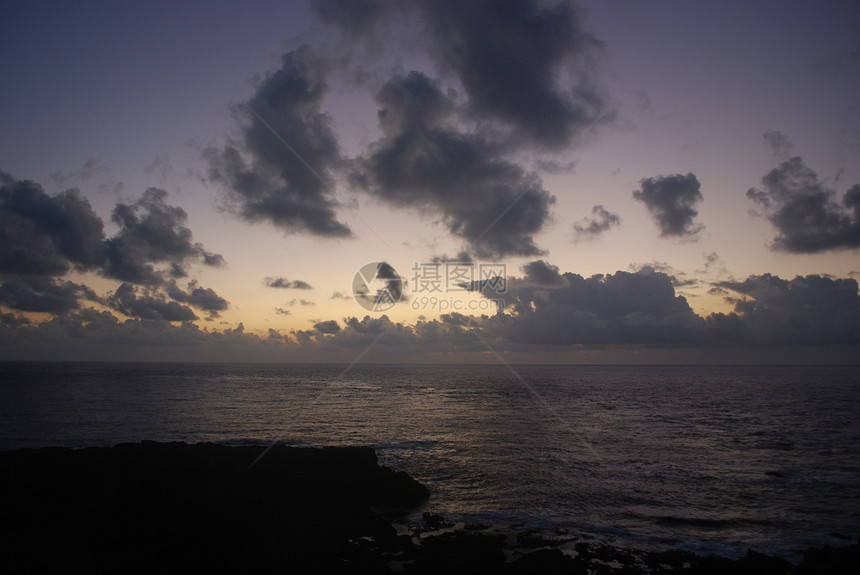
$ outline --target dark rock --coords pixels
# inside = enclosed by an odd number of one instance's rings
[[[422,516],[426,529],[433,531],[451,527],[454,524],[448,521],[442,516],[438,514],[432,514],[426,511]]]
[[[662,571],[670,570],[675,571],[682,569],[686,565],[691,565],[702,558],[689,551],[677,550],[664,551],[649,553],[644,558],[644,562],[650,569]]]
[[[582,562],[578,562],[556,549],[545,549],[529,553],[519,558],[509,566],[508,572],[512,574],[523,575],[539,574],[546,575],[561,575],[584,574],[588,572],[586,565]]]
[[[860,570],[860,541],[850,546],[838,548],[827,546],[820,549],[810,549],[805,552],[804,556],[796,570],[799,575],[826,574],[842,575],[855,574]]]
[[[750,549],[745,556],[735,562],[735,568],[737,573],[761,574],[778,575],[789,573],[793,570],[793,565],[785,559],[762,554]]]
[[[25,566],[36,572],[222,571],[227,570],[263,572],[308,564],[336,572],[343,567],[340,555],[347,552],[349,539],[372,534],[384,539],[397,535],[380,528],[370,507],[406,507],[421,504],[428,496],[428,490],[407,476],[378,466],[374,450],[361,448],[298,449],[278,445],[271,448],[259,462],[251,466],[265,448],[259,446],[229,447],[219,445],[145,442],[140,444],[122,444],[111,448],[19,450],[0,454],[0,571],[9,573]]]
[[[559,544],[556,542],[549,541],[539,533],[529,532],[517,534],[517,546],[526,549],[533,549]]]
[[[506,536],[459,532],[450,532],[424,539],[416,555],[417,563],[407,572],[426,574],[434,573],[455,574],[485,574],[498,573],[505,565],[504,543]]]

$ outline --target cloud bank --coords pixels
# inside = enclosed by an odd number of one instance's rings
[[[734,308],[732,312],[700,316],[691,309],[686,299],[675,291],[679,282],[674,276],[646,265],[637,271],[585,277],[566,271],[539,259],[526,265],[522,277],[508,277],[504,307],[492,315],[472,316],[452,313],[410,324],[394,322],[384,315],[315,320],[312,329],[285,331],[270,329],[267,334],[246,333],[244,329],[204,330],[190,322],[192,311],[180,303],[125,284],[110,297],[135,318],[123,321],[107,311],[81,307],[57,314],[50,321],[34,324],[12,314],[0,314],[0,343],[4,353],[16,358],[73,357],[116,357],[122,351],[136,350],[147,357],[167,359],[278,361],[336,360],[350,362],[360,354],[375,348],[375,359],[413,361],[435,357],[476,361],[490,351],[499,354],[554,354],[555,361],[577,361],[584,357],[608,357],[619,351],[645,362],[654,353],[671,353],[672,359],[736,357],[739,352],[747,360],[767,359],[780,350],[789,350],[778,357],[795,361],[803,357],[851,360],[860,346],[860,297],[856,280],[810,275],[787,280],[768,274],[712,284],[712,292],[723,296]]]

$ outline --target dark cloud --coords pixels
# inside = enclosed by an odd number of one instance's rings
[[[633,192],[633,197],[644,204],[660,228],[662,237],[675,237],[692,238],[705,227],[693,220],[699,213],[694,207],[704,199],[700,189],[700,183],[694,174],[689,173],[685,175],[677,174],[669,176],[660,176],[653,178],[647,178],[640,180],[640,189]]]
[[[253,97],[235,111],[242,125],[240,135],[221,148],[210,148],[205,151],[210,178],[225,187],[229,202],[243,218],[252,222],[265,221],[286,232],[304,232],[320,236],[341,237],[352,235],[350,229],[338,220],[335,211],[339,204],[334,195],[335,172],[342,161],[337,139],[331,127],[331,118],[320,110],[328,88],[325,76],[327,65],[308,46],[283,54],[280,68],[262,81]]]
[[[191,232],[184,224],[187,214],[180,208],[167,204],[167,192],[150,188],[134,204],[117,204],[111,215],[119,230],[112,238],[105,239],[102,221],[76,189],[50,196],[36,183],[16,180],[7,174],[0,173],[3,185],[0,189],[0,304],[12,310],[67,315],[80,308],[83,299],[104,304],[132,317],[178,321],[196,319],[196,315],[183,303],[207,312],[210,318],[227,308],[228,303],[211,289],[198,286],[196,282],[189,283],[187,290],[180,289],[173,278],[186,277],[189,263],[196,261],[212,266],[224,265],[223,256],[207,251],[200,243],[194,243]],[[89,287],[61,279],[64,274],[73,271],[95,273],[125,282],[107,298],[101,298]],[[133,284],[148,286],[145,293],[139,296]]]
[[[853,186],[843,197],[841,206],[836,202],[837,192],[826,187],[815,172],[806,166],[800,157],[793,157],[772,170],[762,178],[762,189],[750,188],[745,195],[761,207],[767,220],[776,228],[777,234],[772,245],[772,249],[794,253],[818,253],[830,250],[853,249],[860,247],[860,185]]]
[[[98,299],[91,289],[73,282],[37,276],[23,277],[9,277],[0,284],[0,304],[14,310],[33,312],[41,312],[57,314],[65,313],[80,307],[79,299],[83,298],[93,300]]]
[[[39,184],[28,181],[17,181],[6,173],[3,178],[4,185],[0,189],[0,273],[30,275],[60,275],[74,268],[83,272],[100,267],[104,257],[104,237],[102,221],[93,211],[88,201],[76,190],[69,190],[54,196],[47,195]]]
[[[610,229],[611,227],[620,225],[622,219],[618,215],[610,212],[601,205],[595,205],[592,209],[592,217],[587,217],[573,225],[573,240],[575,243],[580,241],[594,239]]]
[[[322,321],[314,324],[314,329],[319,332],[323,334],[335,334],[339,332],[341,328],[338,322],[334,320],[328,320],[326,321]]]
[[[191,261],[201,261],[205,264],[220,265],[224,261],[220,255],[207,252],[200,243],[193,243],[191,231],[184,225],[187,215],[184,209],[166,204],[167,191],[151,187],[133,204],[117,204],[112,213],[112,219],[119,227],[119,233],[106,241],[107,261],[102,273],[107,277],[136,284],[155,285],[163,283],[166,275],[176,278],[186,276],[186,266]],[[166,269],[158,269],[152,264],[164,264]]]
[[[508,282],[507,305],[513,316],[494,316],[492,327],[500,332],[505,340],[534,344],[577,344],[600,345],[617,344],[686,345],[703,341],[703,320],[692,311],[685,298],[676,295],[671,277],[664,273],[645,268],[635,273],[619,271],[611,275],[597,275],[587,278],[571,273],[563,273],[564,285],[559,282],[555,288],[535,284],[534,278],[512,279]]]
[[[693,278],[688,278],[686,273],[676,269],[665,262],[653,261],[646,263],[636,263],[628,265],[629,270],[635,272],[652,273],[656,272],[664,274],[668,276],[674,288],[698,285],[699,281]]]
[[[727,301],[734,304],[734,313],[744,321],[736,323],[734,333],[738,339],[759,343],[798,345],[860,344],[860,299],[857,280],[851,279],[835,279],[816,275],[798,276],[789,281],[770,274],[750,276],[745,281],[726,281],[713,284],[715,288],[725,294]]]
[[[227,300],[218,295],[215,291],[210,288],[204,288],[199,286],[196,281],[188,282],[187,290],[181,290],[174,281],[167,286],[167,293],[169,297],[178,302],[186,303],[196,308],[208,313],[210,318],[219,317],[219,312],[226,310],[229,306]]]
[[[277,314],[282,315],[291,315],[292,311],[283,308],[277,307],[275,308],[274,308]]]
[[[226,265],[226,261],[221,254],[213,253],[201,248],[202,263],[207,266],[212,267],[222,267]]]
[[[175,301],[168,300],[163,294],[156,292],[139,295],[136,287],[128,283],[122,283],[107,299],[108,305],[126,316],[148,320],[152,320],[172,322],[189,321],[199,319],[197,315],[187,306]]]
[[[314,288],[309,283],[302,280],[295,280],[291,281],[283,277],[266,277],[263,282],[267,287],[283,289],[291,289],[310,290]]]
[[[510,126],[516,139],[523,139],[550,149],[569,146],[607,116],[609,107],[596,82],[597,63],[603,46],[585,27],[581,11],[571,2],[544,3],[536,1],[500,3],[490,0],[454,3],[443,0],[427,0],[416,3],[424,19],[431,43],[429,54],[444,70],[454,73],[470,98],[466,110],[475,117]]]
[[[479,292],[484,296],[491,299],[497,299],[499,295],[506,293],[506,278],[499,276],[496,276],[470,282],[460,283],[457,286],[471,292]]]
[[[396,206],[416,209],[440,217],[452,233],[468,241],[473,251],[480,257],[508,255],[534,255],[542,252],[534,243],[533,235],[540,231],[549,217],[549,206],[554,200],[543,188],[540,179],[517,165],[501,158],[499,148],[480,134],[458,132],[451,123],[455,103],[442,91],[437,82],[418,72],[412,72],[405,76],[395,76],[377,94],[382,139],[372,146],[371,153],[360,161],[352,175],[353,184]]]
[[[539,286],[563,286],[567,285],[567,281],[559,272],[559,268],[542,260],[536,260],[523,265],[523,270],[525,274],[524,281],[532,283]]]
[[[577,143],[597,125],[613,118],[613,113],[598,79],[604,45],[586,28],[582,11],[571,1],[548,3],[533,0],[501,3],[488,0],[453,3],[443,0],[421,0],[401,3],[395,2],[336,0],[315,0],[311,5],[322,22],[337,28],[353,47],[373,48],[371,54],[380,55],[381,38],[392,38],[392,23],[397,22],[397,28],[410,30],[413,37],[401,42],[426,53],[442,76],[452,80],[464,91],[467,98],[460,111],[462,117],[501,132],[513,146],[535,145],[544,150],[556,150]]]
[[[284,343],[289,343],[290,341],[289,337],[272,328],[269,328],[268,333],[268,339]]]
[[[19,316],[12,313],[0,313],[0,326],[15,328],[31,324],[31,321],[25,316]]]

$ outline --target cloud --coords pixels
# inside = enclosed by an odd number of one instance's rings
[[[196,261],[209,266],[223,266],[223,256],[207,251],[200,243],[194,243],[191,231],[184,225],[187,215],[181,208],[167,204],[167,192],[152,187],[132,204],[118,203],[111,216],[119,229],[113,237],[105,239],[103,222],[77,190],[69,190],[50,197],[37,183],[16,180],[8,174],[0,173],[0,280],[0,305],[13,310],[64,315],[80,309],[84,300],[107,305],[129,316],[170,321],[185,321],[197,317],[186,304],[209,313],[210,319],[228,307],[228,302],[212,290],[190,282],[187,291],[176,286],[175,278],[186,277],[189,264]],[[95,273],[124,282],[115,292],[106,298],[100,297],[89,287],[62,278],[71,271]],[[140,296],[135,285],[147,286]]]
[[[352,361],[359,352],[384,361],[458,358],[470,361],[484,357],[488,345],[499,354],[520,353],[523,360],[534,360],[534,354],[555,353],[555,360],[610,358],[614,352],[624,352],[630,361],[649,361],[650,353],[670,353],[659,357],[704,361],[742,357],[752,361],[772,359],[798,361],[826,358],[855,362],[860,341],[860,293],[855,279],[836,279],[813,275],[786,280],[769,274],[713,284],[735,306],[734,312],[701,317],[691,310],[684,297],[677,296],[671,275],[650,268],[585,278],[573,273],[558,273],[564,281],[554,285],[538,285],[534,274],[508,278],[507,309],[494,315],[470,316],[452,313],[411,325],[392,321],[386,316],[314,321],[314,329],[257,335],[242,326],[209,331],[189,322],[173,323],[163,320],[168,312],[188,313],[156,297],[125,284],[115,296],[125,304],[142,307],[153,320],[138,318],[121,321],[111,313],[88,308],[74,310],[36,325],[9,313],[0,314],[0,359],[108,359],[149,357],[164,359],[212,361],[230,359],[250,361]],[[542,266],[552,272],[556,267],[543,262]]]
[[[523,270],[525,274],[524,280],[540,286],[551,286],[568,285],[565,279],[559,272],[559,268],[542,260],[536,260],[523,265]]]
[[[325,62],[308,45],[282,55],[281,67],[263,80],[252,97],[236,109],[235,113],[241,125],[240,134],[220,148],[210,147],[203,153],[208,165],[209,178],[224,186],[229,205],[243,218],[251,222],[265,221],[288,233],[300,232],[327,237],[344,237],[352,235],[350,229],[338,220],[335,211],[339,204],[334,194],[335,174],[342,161],[337,138],[331,126],[331,118],[320,110],[328,88]]]
[[[283,277],[266,277],[264,280],[264,285],[271,288],[290,289],[310,290],[314,288],[309,283],[302,280],[296,280],[290,281]]]
[[[538,176],[501,157],[499,147],[479,133],[459,132],[452,124],[455,104],[449,95],[444,93],[436,81],[419,72],[411,72],[405,76],[396,76],[387,82],[378,93],[380,127],[384,137],[372,146],[369,154],[357,162],[350,178],[354,185],[395,206],[419,210],[440,217],[452,234],[464,238],[479,257],[510,255],[534,255],[542,252],[534,243],[533,235],[540,231],[549,217],[549,208],[554,200],[543,188]]]
[[[55,196],[48,196],[39,184],[29,181],[18,181],[4,173],[0,190],[0,273],[5,274],[47,276],[63,274],[73,269],[84,271],[95,269],[101,266],[104,258],[104,234],[102,221],[94,212],[88,201],[76,190],[68,190]]]
[[[793,144],[790,138],[782,132],[769,130],[763,133],[764,142],[772,152],[775,158],[782,161],[787,160],[790,156]]]
[[[533,145],[545,150],[557,150],[577,143],[596,126],[613,118],[613,112],[599,82],[600,61],[603,55],[603,45],[586,27],[583,13],[573,2],[563,1],[550,4],[538,1],[507,2],[503,4],[489,0],[472,1],[465,4],[455,4],[442,0],[420,0],[404,3],[393,2],[337,0],[317,0],[311,3],[315,13],[322,22],[340,31],[353,50],[339,46],[339,51],[353,53],[357,47],[370,48],[374,56],[384,55],[380,38],[392,38],[393,23],[412,34],[404,40],[410,47],[426,54],[442,77],[452,79],[465,93],[467,101],[460,111],[463,117],[484,127],[500,130],[505,140],[518,146]]]
[[[165,282],[165,276],[179,278],[187,276],[187,264],[191,261],[202,261],[205,265],[216,266],[223,264],[222,256],[208,252],[198,243],[193,243],[191,231],[184,225],[187,215],[184,209],[166,204],[167,191],[150,187],[134,204],[117,204],[112,213],[112,219],[119,227],[119,232],[105,242],[106,250],[106,263],[102,272],[106,277],[136,284],[157,285]],[[166,269],[158,269],[152,264],[164,264]]]
[[[335,334],[339,332],[341,328],[338,322],[334,320],[328,320],[326,321],[322,321],[314,324],[314,329],[319,332],[323,334]]]
[[[298,305],[305,307],[311,306],[315,306],[317,304],[313,301],[302,299],[293,299],[285,304],[291,307]]]
[[[199,319],[191,308],[176,301],[170,301],[163,294],[155,292],[148,294],[138,295],[138,288],[128,283],[123,283],[107,298],[107,302],[110,307],[127,316],[148,320],[152,320],[172,322],[181,322]]]
[[[571,2],[544,3],[536,1],[500,3],[486,0],[458,4],[440,0],[417,2],[430,42],[429,55],[442,70],[456,75],[469,98],[466,109],[474,118],[510,127],[512,138],[531,142],[547,149],[556,149],[569,146],[607,116],[610,108],[597,83],[597,65],[602,53],[602,44],[585,27],[582,12]]]
[[[0,313],[0,326],[15,328],[31,324],[31,321],[25,316],[19,316],[12,313]]]
[[[182,290],[173,281],[167,288],[167,293],[169,297],[178,302],[186,303],[196,308],[204,311],[208,313],[210,318],[219,317],[219,312],[226,310],[229,306],[228,301],[220,296],[210,288],[201,288],[195,280],[187,284],[187,290]]]
[[[569,1],[547,4],[535,1],[500,4],[482,1],[459,5],[431,0],[402,3],[367,1],[319,0],[311,4],[320,21],[341,33],[341,42],[331,59],[355,68],[341,74],[378,80],[376,93],[382,137],[356,158],[349,176],[354,189],[363,190],[395,207],[414,209],[440,220],[452,234],[467,241],[471,253],[479,257],[532,256],[544,253],[534,239],[550,219],[550,208],[554,200],[538,176],[512,158],[521,151],[562,152],[589,136],[597,126],[615,117],[598,81],[602,44],[586,29],[582,13]],[[403,67],[400,62],[390,67],[381,39],[396,37],[387,53],[399,53],[403,39],[389,33],[394,28],[411,31],[405,44],[428,59],[438,77],[430,77],[427,71],[404,71],[389,77],[389,70]],[[542,165],[557,163],[551,158],[542,158]],[[380,62],[372,69],[371,55]]]
[[[32,276],[28,277],[9,277],[0,284],[0,304],[14,310],[31,312],[60,313],[65,313],[80,307],[79,299],[84,298],[96,301],[98,299],[91,289],[85,286],[68,281],[64,281],[53,278]]]
[[[816,275],[798,276],[790,281],[770,274],[748,276],[747,280],[715,282],[714,287],[737,295],[726,294],[727,301],[734,304],[735,315],[743,319],[736,331],[738,338],[757,343],[799,345],[860,344],[860,300],[857,281],[853,279],[835,279]]]
[[[610,229],[611,227],[620,225],[621,219],[618,215],[610,212],[601,205],[595,205],[592,209],[592,217],[587,217],[573,225],[573,241],[576,243],[581,241],[594,239]]]
[[[762,178],[762,189],[750,188],[745,195],[761,207],[767,220],[776,228],[777,232],[771,247],[776,250],[792,253],[819,253],[832,250],[857,249],[860,245],[860,185],[856,185],[847,191],[842,200],[843,207],[836,200],[836,192],[826,187],[815,172],[804,164],[802,158],[795,156],[776,167]]]
[[[571,273],[561,274],[562,282],[556,282],[554,287],[538,284],[532,274],[521,279],[513,278],[509,280],[506,298],[511,316],[494,316],[494,327],[499,330],[504,340],[533,344],[554,344],[559,345],[582,344],[593,345],[642,344],[659,345],[664,344],[687,345],[703,341],[703,320],[692,311],[685,298],[676,295],[672,279],[668,274],[645,268],[634,273],[620,271],[609,275],[597,275],[587,278]]]
[[[704,199],[700,189],[700,183],[694,174],[689,173],[685,175],[677,174],[669,176],[661,176],[639,180],[641,189],[633,191],[633,197],[644,204],[660,228],[662,237],[679,237],[692,239],[705,227],[693,220],[699,213],[694,207]]]
[[[628,267],[628,271],[650,273],[658,272],[667,275],[675,288],[698,285],[699,281],[694,278],[687,278],[685,272],[676,269],[672,266],[665,262],[654,261],[646,263],[631,263]]]
[[[291,315],[292,311],[283,308],[277,307],[275,308],[274,308],[277,314],[282,315]]]
[[[206,251],[200,243],[193,243],[191,231],[183,225],[188,216],[183,209],[166,204],[167,192],[150,187],[134,204],[117,204],[111,218],[120,227],[117,235],[105,240],[103,222],[93,211],[88,201],[76,190],[67,190],[55,196],[48,196],[39,184],[27,181],[15,181],[9,177],[10,183],[0,188],[0,273],[23,275],[61,275],[73,269],[79,271],[97,271],[106,277],[143,284],[163,283],[165,274],[182,278],[190,261],[197,260],[208,266],[219,266],[224,264],[222,256]],[[152,264],[164,264],[166,269],[158,271]]]
[[[285,231],[333,237],[351,236],[351,230],[336,217],[340,204],[333,191],[338,178],[346,176],[353,190],[368,193],[391,206],[416,210],[443,223],[452,234],[467,241],[470,253],[480,257],[533,256],[543,253],[533,239],[549,221],[553,198],[544,188],[541,179],[512,158],[521,151],[560,152],[579,143],[603,123],[615,117],[598,79],[603,46],[586,28],[582,12],[571,2],[471,2],[463,6],[433,0],[399,3],[373,1],[316,0],[310,5],[326,31],[340,32],[333,46],[325,33],[316,38],[317,47],[304,46],[283,55],[280,68],[263,79],[250,99],[235,109],[240,132],[222,146],[205,150],[209,178],[224,187],[228,206],[249,222],[268,222]],[[330,83],[375,90],[382,137],[352,159],[343,157],[331,118],[322,111]],[[392,75],[388,54],[399,52],[405,39],[391,30],[410,30],[406,43],[431,65],[438,79],[416,69]]]

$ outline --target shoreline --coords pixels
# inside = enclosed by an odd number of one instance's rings
[[[680,549],[658,550],[634,549],[560,529],[554,532],[477,523],[456,523],[427,511],[418,522],[406,519],[431,496],[428,490],[408,475],[381,466],[372,447],[309,448],[274,446],[255,464],[266,447],[144,442],[75,450],[57,447],[0,452],[0,566],[3,572],[282,572],[290,568],[299,572],[362,573],[754,573],[853,573],[860,565],[860,542],[806,551],[797,563],[751,551],[739,559],[700,555]]]

